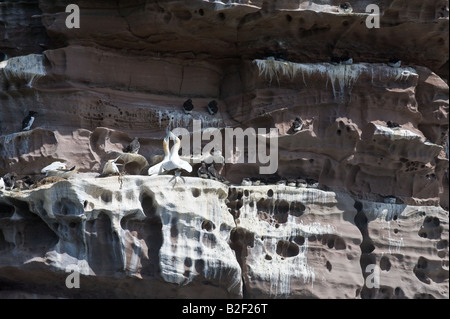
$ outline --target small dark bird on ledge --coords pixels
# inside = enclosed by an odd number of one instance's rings
[[[216,101],[215,100],[211,100],[213,101],[209,102],[208,107],[207,107],[210,114],[213,115],[217,113],[218,111],[218,106]]]
[[[9,189],[13,189],[15,186],[17,175],[14,171],[13,173],[8,173],[3,176],[3,180],[4,182],[5,188]]]
[[[132,153],[136,154],[138,153],[140,148],[140,144],[138,138],[139,137],[135,137],[129,145],[123,148],[123,152],[126,153]]]
[[[349,56],[340,57],[332,55],[330,61],[331,59],[331,63],[335,65],[340,64],[345,65],[349,65],[353,63],[353,59],[348,57]]]
[[[303,122],[301,118],[300,117],[296,117],[296,118],[292,124],[292,130],[295,132],[301,131],[301,130],[303,126]]]
[[[389,121],[386,122],[388,128],[393,128],[400,127],[400,126],[398,123],[394,122],[393,122],[389,120]]]
[[[26,131],[30,130],[31,127],[35,120],[35,118],[38,113],[38,112],[33,111],[29,111],[29,114],[23,119],[22,124],[22,131]]]
[[[183,104],[183,108],[185,113],[187,114],[191,114],[194,107],[194,106],[191,99],[186,100]]]
[[[202,162],[200,167],[199,168],[197,172],[198,176],[199,177],[204,179],[208,179],[209,177],[208,169],[205,162]]]
[[[391,58],[388,63],[389,66],[395,68],[399,68],[401,65],[401,60],[400,60],[396,58]]]
[[[341,64],[345,65],[349,65],[353,64],[353,59],[348,57],[345,57],[341,58]]]
[[[345,2],[340,4],[339,3],[338,11],[342,13],[351,13],[353,12],[353,8],[351,6],[349,2]]]

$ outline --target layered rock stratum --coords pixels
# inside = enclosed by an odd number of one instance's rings
[[[325,298],[336,299],[403,298],[449,299],[448,198],[448,102],[448,1],[378,1],[380,28],[367,28],[369,1],[352,1],[353,13],[338,12],[339,1],[143,1],[27,1],[0,1],[0,176],[17,173],[18,186],[0,188],[0,298]],[[228,183],[197,177],[198,164],[191,159],[194,170],[174,180],[173,174],[148,176],[145,169],[161,160],[166,129],[184,128],[191,133],[185,139],[195,139],[195,119],[201,122],[201,133],[213,128],[224,135],[227,128],[276,129],[277,134],[266,134],[268,155],[272,141],[277,144],[277,170],[265,175],[258,169],[266,163],[233,160],[233,154],[223,154],[227,160],[221,171]],[[140,138],[140,153],[123,165],[123,175],[101,177],[106,161],[116,158],[134,137]],[[68,178],[44,178],[41,169],[58,160],[78,169]],[[80,7],[80,28],[68,28],[66,7],[73,2]],[[22,119],[32,110],[39,112],[30,131],[22,131]],[[330,57],[352,57],[353,64],[334,64]],[[191,115],[183,112],[182,103],[190,98],[195,106]],[[303,119],[302,131],[293,132],[290,126],[297,116]],[[218,101],[219,112],[211,116],[206,107],[211,100]],[[387,65],[392,56],[403,61],[398,69]],[[66,284],[79,273],[79,289]],[[248,156],[252,151],[246,146],[238,151]],[[248,177],[254,184],[240,184]],[[25,180],[35,181],[29,188]]]

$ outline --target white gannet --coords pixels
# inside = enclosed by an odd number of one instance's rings
[[[170,154],[169,161],[166,162],[162,165],[164,170],[169,171],[173,170],[182,169],[188,172],[192,172],[192,166],[186,161],[181,159],[178,153],[181,146],[181,140],[174,134],[170,131],[168,132],[170,139],[171,139],[175,142],[170,152]]]
[[[168,134],[163,140],[163,145],[164,157],[162,161],[154,165],[148,169],[148,175],[153,176],[151,175],[161,174],[164,172],[163,165],[168,162],[170,158],[169,145],[170,139]]]
[[[115,159],[111,160],[108,160],[105,164],[101,175],[104,176],[112,175],[116,174],[120,174],[120,172],[118,166],[122,164],[116,164],[116,162],[120,157],[120,156]]]
[[[58,161],[55,161],[42,169],[41,172],[46,174],[46,176],[50,176],[48,175],[52,173],[50,172],[61,170],[65,170],[66,168],[66,164],[62,162]]]

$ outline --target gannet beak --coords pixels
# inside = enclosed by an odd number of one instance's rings
[[[170,138],[175,141],[176,141],[178,137],[170,131],[169,134]]]

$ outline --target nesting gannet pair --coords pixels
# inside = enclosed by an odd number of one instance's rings
[[[188,162],[181,159],[178,153],[181,146],[181,140],[177,136],[167,129],[166,131],[167,133],[166,137],[163,140],[163,145],[164,157],[162,161],[156,164],[149,168],[148,173],[150,176],[163,174],[163,173],[175,170],[175,174],[174,178],[177,179],[180,175],[182,169],[188,172],[192,172],[192,166]],[[169,152],[169,149],[170,140],[174,140],[174,144]],[[175,184],[177,181],[175,179]]]

